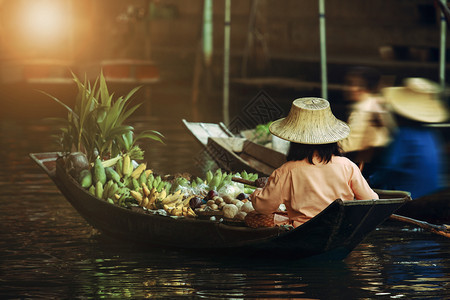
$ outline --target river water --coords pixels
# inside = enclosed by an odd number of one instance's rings
[[[54,123],[44,118],[53,116],[44,114],[33,117],[20,117],[4,114],[0,124],[0,299],[23,299],[34,298],[53,299],[70,298],[79,299],[94,298],[117,299],[134,298],[246,299],[250,298],[301,299],[450,299],[450,240],[410,226],[391,222],[383,224],[363,241],[343,262],[289,261],[269,257],[263,260],[242,259],[240,252],[222,257],[203,251],[193,252],[159,249],[142,249],[102,235],[85,222],[59,192],[50,180],[29,157],[28,153],[58,150],[51,135],[58,132]],[[154,142],[143,145],[149,165],[156,170],[168,173],[183,172],[199,174],[213,165],[204,154],[200,146],[182,125],[181,118],[192,120],[197,115],[204,116],[203,121],[218,121],[221,117],[216,105],[191,110],[189,88],[182,93],[173,93],[169,98],[159,97],[157,90],[148,113],[141,112],[130,121],[138,129],[156,129],[165,135],[166,144]]]

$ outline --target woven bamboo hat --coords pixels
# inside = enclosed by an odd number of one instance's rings
[[[270,125],[269,129],[272,134],[282,139],[297,143],[306,144],[327,144],[336,142],[345,138],[349,135],[350,130],[348,125],[342,121],[338,120],[332,113],[329,102],[321,98],[300,98],[294,100],[289,113],[287,117],[275,121]]]
[[[441,88],[437,83],[423,78],[408,78],[404,80],[404,86],[400,87],[390,87],[382,89],[382,93],[385,98],[387,103],[392,107],[393,111],[402,116],[412,120],[428,123],[437,123],[446,121],[449,116],[448,110],[440,98]]]

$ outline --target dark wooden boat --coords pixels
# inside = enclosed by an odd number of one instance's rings
[[[450,224],[450,187],[447,187],[432,194],[417,198],[407,203],[397,211],[397,215],[398,214],[409,217],[415,219],[426,221],[431,223],[440,224]]]
[[[204,146],[207,151],[221,169],[231,172],[241,171],[245,170],[251,173],[256,173],[262,176],[269,176],[272,172],[286,161],[285,154],[265,146],[256,143],[248,139],[243,137],[243,134],[234,134],[222,123],[216,124],[212,123],[190,122],[183,119],[183,123],[188,130],[200,144]]]
[[[45,171],[68,201],[88,223],[105,234],[117,238],[145,245],[191,249],[229,250],[234,249],[254,255],[267,254],[279,254],[290,259],[298,259],[312,256],[328,260],[342,260],[371,232],[401,206],[410,199],[407,192],[385,191],[381,193],[384,199],[376,200],[342,201],[336,200],[317,216],[299,227],[289,230],[283,227],[262,228],[254,229],[237,224],[190,218],[177,218],[158,215],[142,210],[138,211],[117,206],[93,196],[80,186],[65,170],[62,159],[58,157],[58,153],[36,153],[29,156]]]
[[[223,138],[219,137],[209,137],[206,149],[218,166],[230,172],[239,172],[245,170],[250,173],[256,173],[262,176],[268,176],[277,168],[286,162],[286,156],[280,152],[252,142],[244,138],[232,137]]]

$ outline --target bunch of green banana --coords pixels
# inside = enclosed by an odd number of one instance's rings
[[[203,184],[206,184],[206,181],[199,177],[196,177],[196,178],[192,180],[191,185],[192,188],[197,188],[195,187],[199,186]]]
[[[239,172],[235,174],[237,177],[242,177],[240,178],[248,180],[253,181],[259,178],[257,173],[249,173],[245,170],[244,170],[239,173]]]
[[[228,173],[223,171],[219,168],[213,173],[209,169],[206,173],[206,178],[205,182],[208,186],[210,190],[216,190],[216,191],[220,189],[224,186],[231,184],[233,175],[232,173]]]
[[[98,198],[103,199],[111,203],[120,205],[124,205],[126,200],[131,199],[130,190],[141,191],[141,184],[147,182],[147,178],[152,174],[152,170],[146,170],[147,164],[142,162],[136,169],[133,169],[129,155],[126,154],[115,161],[115,165],[109,162],[106,164],[97,157],[91,170],[86,169],[81,172],[79,178],[79,182],[82,187],[88,189],[90,193]]]
[[[244,171],[235,174],[235,176],[240,177],[247,180],[254,181],[259,178],[257,173],[247,173],[244,169]],[[254,192],[255,188],[255,187],[250,185],[244,184],[244,193],[250,194]]]
[[[119,195],[128,195],[128,188],[123,186],[120,182],[117,182],[112,179],[110,179],[104,184],[99,180],[91,185],[88,190],[91,194],[100,199],[107,201],[112,204],[119,204],[119,200],[124,199]]]
[[[161,176],[160,175],[156,175],[156,177],[152,172],[146,179],[146,184],[151,190],[151,188],[155,188],[157,192],[160,192],[165,189],[165,190],[170,191],[172,184],[168,181],[163,180]]]

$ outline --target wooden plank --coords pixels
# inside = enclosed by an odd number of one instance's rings
[[[193,122],[189,122],[183,119],[183,123],[193,136],[205,147],[208,143],[208,137],[214,137],[225,138],[230,137],[231,132],[223,130],[223,125],[212,123]]]

